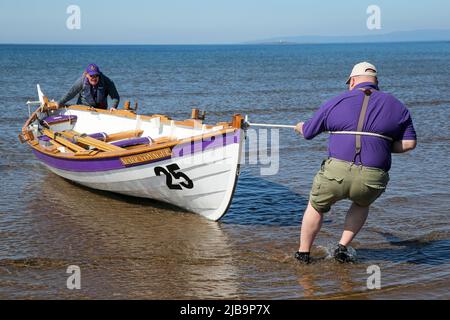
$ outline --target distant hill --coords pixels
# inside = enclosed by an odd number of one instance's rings
[[[450,41],[450,30],[418,30],[414,31],[400,31],[382,34],[378,30],[364,35],[352,36],[316,36],[312,35],[300,36],[291,36],[272,38],[246,42],[243,44],[305,44],[328,43],[356,43],[391,42],[440,41]]]

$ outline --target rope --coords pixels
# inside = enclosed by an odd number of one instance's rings
[[[390,137],[379,134],[370,132],[352,131],[335,131],[333,132],[329,132],[327,133],[334,134],[346,134],[361,135],[372,136],[382,138],[391,141],[395,141]],[[249,126],[262,127],[283,128],[290,128],[294,129],[297,127],[293,125],[267,124],[255,123],[253,123],[247,122],[246,120],[246,124]]]
[[[373,136],[385,139],[391,141],[395,141],[390,137],[379,134],[370,132],[351,131],[335,131],[333,132],[329,132],[327,133],[334,134],[347,134],[360,135]]]
[[[270,124],[265,124],[255,123],[251,123],[247,121],[247,125],[251,126],[264,127],[284,128],[290,128],[295,129],[296,126],[292,125],[288,125]]]

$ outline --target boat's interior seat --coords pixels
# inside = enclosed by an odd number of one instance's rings
[[[169,136],[160,137],[154,139],[150,137],[141,137],[143,133],[143,130],[133,130],[120,132],[111,134],[107,134],[103,132],[99,132],[88,134],[84,134],[71,130],[64,130],[54,133],[52,131],[46,130],[48,131],[38,138],[41,144],[47,147],[54,146],[58,147],[65,146],[76,152],[93,150],[97,149],[99,151],[120,151],[120,150],[137,148],[148,145],[170,142],[177,139]],[[59,143],[52,138],[52,135],[58,134]]]
[[[138,145],[148,145],[153,144],[154,140],[150,137],[140,137],[138,138],[134,138],[116,141],[111,143],[113,145],[124,148]]]
[[[54,131],[58,131],[69,130],[73,129],[77,121],[77,116],[75,115],[58,115],[54,116],[49,116],[43,119],[42,118],[42,122],[45,127],[50,129]]]
[[[42,120],[45,125],[50,126],[66,122],[71,123],[71,124],[76,122],[77,120],[77,116],[75,115],[59,115],[55,116],[49,116],[45,118]]]
[[[164,143],[169,142],[175,140],[174,138],[167,136],[156,138],[154,139],[149,136],[141,137],[143,133],[143,130],[132,130],[130,131],[125,131],[111,134],[107,134],[103,132],[100,132],[89,134],[87,136],[122,148],[126,148],[141,145],[147,145]]]

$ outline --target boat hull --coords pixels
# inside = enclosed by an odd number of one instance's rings
[[[66,159],[46,154],[34,149],[35,156],[51,171],[64,178],[85,186],[92,188],[131,196],[148,198],[168,203],[201,215],[211,220],[217,221],[225,214],[230,205],[239,173],[239,165],[242,149],[243,133],[239,128],[233,134],[219,135],[207,141],[198,141],[176,146],[170,149],[157,150],[151,153],[138,154],[126,157],[116,157],[100,159]]]

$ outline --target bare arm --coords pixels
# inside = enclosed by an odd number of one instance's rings
[[[417,141],[415,140],[400,140],[398,141],[394,141],[392,147],[391,152],[394,153],[404,153],[412,150],[416,147],[417,143]]]

